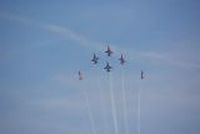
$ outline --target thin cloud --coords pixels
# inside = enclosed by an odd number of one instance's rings
[[[165,65],[170,65],[179,67],[187,69],[193,68],[196,69],[200,69],[200,65],[199,63],[186,60],[182,59],[179,59],[174,56],[176,55],[172,53],[168,54],[170,53],[161,53],[163,54],[156,52],[140,52],[140,56],[144,58],[145,59],[150,60],[155,59],[151,62],[157,63],[155,64],[159,64],[161,63]]]
[[[68,28],[62,26],[35,21],[27,17],[24,17],[6,13],[2,13],[1,11],[0,16],[0,17],[5,19],[17,22],[28,25],[33,25],[50,32],[58,35],[65,39],[74,41],[78,43],[81,47],[84,47],[91,50],[97,50],[95,51],[102,50],[103,50],[105,46],[105,43],[101,43],[93,41],[87,38],[83,35],[76,32]],[[113,45],[112,46],[113,50],[114,50],[116,55],[119,55],[121,51],[122,52],[129,53],[129,56],[132,56],[128,59],[133,60],[138,59],[146,61],[148,61],[148,63],[157,64],[161,64],[170,65],[183,68],[186,69],[194,68],[195,69],[200,69],[200,63],[188,61],[189,60],[183,60],[173,57],[173,58],[169,55],[174,55],[171,53],[166,54],[155,52],[141,52],[130,50],[132,49],[127,50],[123,48],[117,47]]]

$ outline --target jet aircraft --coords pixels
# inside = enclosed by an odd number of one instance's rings
[[[110,72],[112,68],[107,61],[107,65],[103,68],[108,72]]]
[[[96,55],[95,52],[91,61],[94,63],[92,64],[97,64],[99,59]]]
[[[83,77],[81,71],[78,72],[79,80],[83,80]]]
[[[142,69],[141,71],[141,78],[143,81],[144,77],[144,73]]]
[[[121,65],[123,65],[126,61],[124,58],[123,54],[121,54],[121,57],[119,59]]]
[[[108,46],[106,51],[104,52],[107,53],[108,56],[110,57],[113,52],[110,48],[109,46]]]

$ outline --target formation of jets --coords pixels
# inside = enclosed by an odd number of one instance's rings
[[[91,60],[91,61],[93,64],[97,64],[99,59],[99,58],[94,52],[93,57]],[[119,59],[118,59],[121,65],[123,65],[127,62],[126,61],[123,54],[122,53]],[[106,66],[104,68],[106,72],[111,72],[112,68],[112,66],[108,63],[110,62],[106,62]],[[109,46],[108,46],[106,51],[103,52],[106,53],[108,57],[112,57],[110,56],[114,53],[113,52]],[[79,78],[79,80],[82,80],[83,78],[81,71],[78,72]],[[140,78],[143,79],[144,79],[144,73],[141,69]]]

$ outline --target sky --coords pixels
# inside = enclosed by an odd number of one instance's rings
[[[118,134],[137,134],[138,113],[138,90],[141,94],[141,134],[200,134],[200,58],[200,44],[200,2],[196,0],[103,0],[76,0],[72,1],[68,0],[0,0],[0,36],[0,133],[5,134],[42,134],[46,133],[51,134],[95,134],[91,125],[95,126],[96,134],[117,134],[114,129],[110,91],[111,84],[114,94],[116,113],[116,118],[118,125]],[[124,122],[124,109],[122,84],[123,78],[126,94],[127,127]],[[94,52],[100,57],[99,63],[95,66],[90,62]],[[109,43],[114,52],[112,57],[107,57],[104,52]],[[124,53],[127,63],[123,66],[120,65],[118,59],[121,53]],[[113,68],[111,73],[105,72],[104,67],[107,60]],[[80,69],[83,74],[83,81],[78,81],[78,72]],[[145,79],[140,81],[140,70],[144,71]],[[89,104],[89,114],[88,111],[87,96]],[[92,113],[93,125],[91,122],[91,113]],[[128,129],[128,133],[126,133],[126,126]]]

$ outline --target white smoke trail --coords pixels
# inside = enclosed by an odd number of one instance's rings
[[[102,109],[103,120],[104,126],[104,134],[108,133],[108,129],[109,129],[108,125],[108,121],[106,117],[106,104],[103,90],[101,86],[100,80],[98,78],[97,76],[97,83],[98,81],[97,85],[100,92],[99,96],[100,94],[100,101]]]
[[[116,134],[120,133],[118,131],[118,125],[117,116],[115,102],[114,94],[113,87],[112,77],[112,73],[110,71],[109,75],[110,89],[111,104],[112,109],[112,113],[114,125],[114,130],[115,134]]]
[[[121,86],[122,90],[122,94],[123,106],[123,118],[125,130],[125,134],[129,134],[128,122],[127,113],[127,101],[126,94],[125,85],[124,70],[125,69],[121,68],[121,84],[122,88]]]
[[[142,133],[141,132],[141,93],[140,84],[139,82],[138,95],[138,117],[137,121],[138,119],[137,130],[138,134]]]
[[[86,105],[88,112],[89,118],[91,125],[93,134],[97,134],[95,123],[93,114],[91,108],[90,102],[89,99],[88,94],[85,88],[83,88],[83,93],[86,100],[84,101],[86,101]]]

